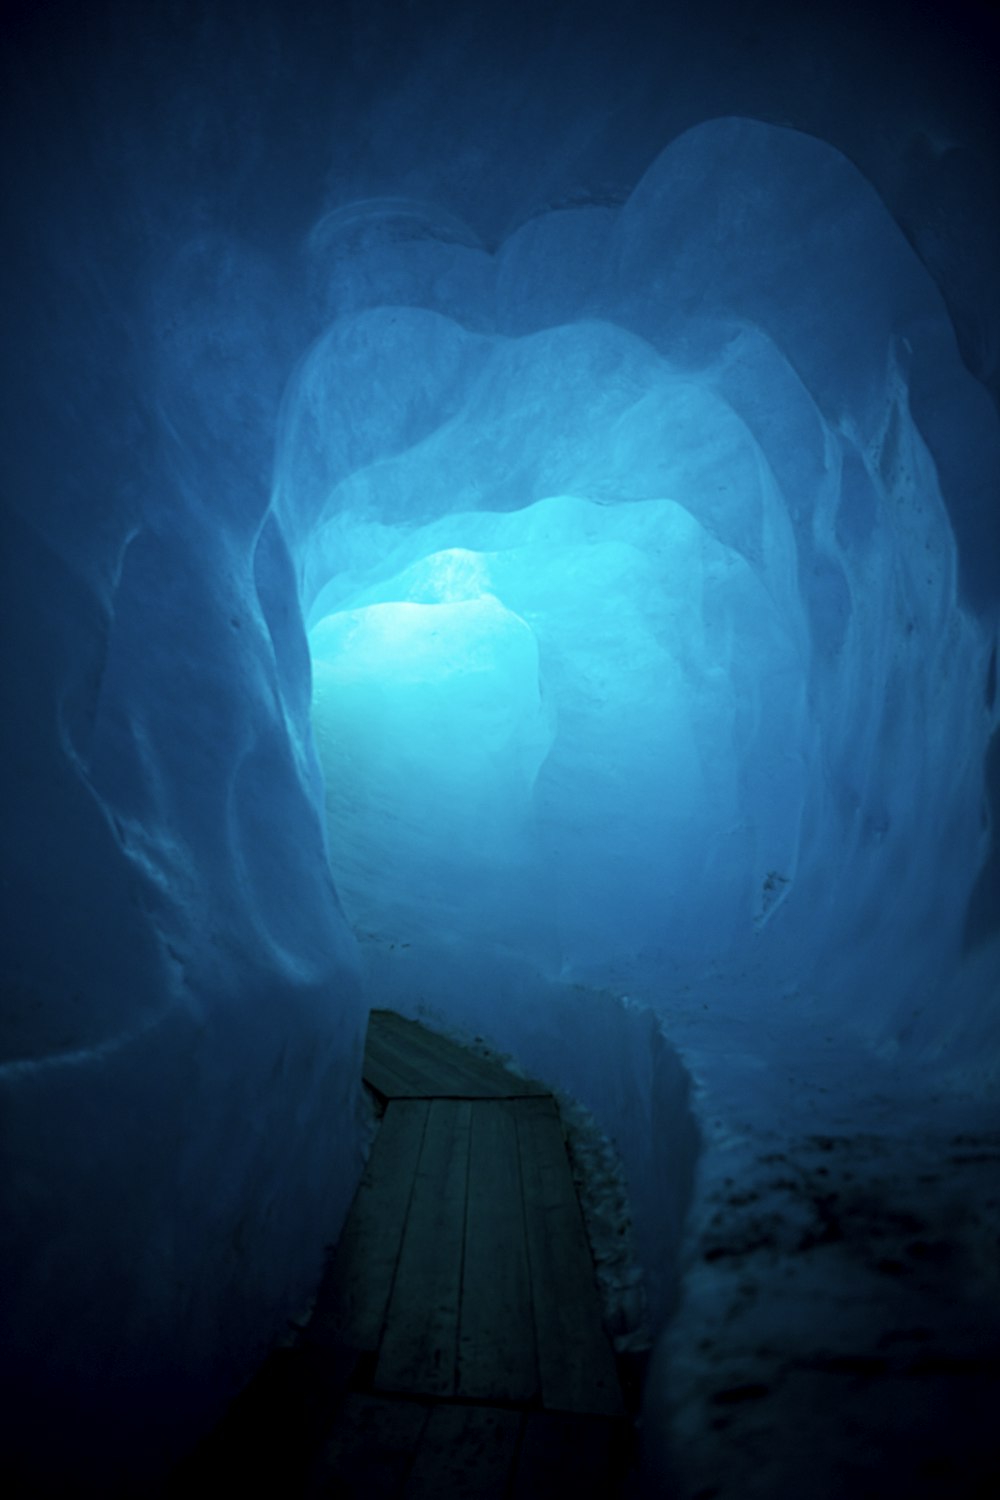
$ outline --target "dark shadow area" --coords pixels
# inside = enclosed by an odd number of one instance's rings
[[[975,884],[970,901],[964,936],[966,950],[971,951],[993,938],[1000,929],[1000,734],[995,733],[990,742],[985,765],[984,808],[984,823],[991,831],[991,841],[989,853]],[[990,673],[987,694],[988,700],[995,692],[996,668],[996,653],[995,649],[990,661]]]

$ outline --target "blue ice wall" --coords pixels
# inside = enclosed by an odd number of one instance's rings
[[[59,96],[39,112],[28,73],[5,98],[20,109],[16,147],[5,159],[7,189],[23,216],[13,260],[3,379],[2,646],[6,709],[0,717],[5,793],[0,839],[3,876],[2,1128],[0,1317],[4,1474],[14,1493],[151,1493],[173,1460],[233,1396],[314,1290],[325,1243],[336,1235],[360,1169],[359,1070],[365,1018],[353,942],[337,902],[326,859],[322,785],[309,720],[309,664],[287,539],[268,509],[273,430],[289,355],[270,311],[281,291],[265,261],[228,235],[192,232],[181,247],[159,240],[153,277],[142,233],[117,204],[84,192],[83,141],[61,123]],[[141,219],[163,177],[129,200]]]
[[[743,974],[748,1008],[793,991],[828,1003],[843,1025],[894,1046],[926,999],[957,973],[970,894],[989,841],[982,817],[984,757],[996,716],[984,693],[994,635],[966,605],[946,495],[987,494],[1000,467],[996,415],[963,367],[938,293],[869,186],[836,150],[790,130],[724,119],[691,130],[660,156],[622,209],[566,209],[533,218],[491,258],[414,207],[375,203],[323,223],[311,238],[319,268],[328,263],[339,316],[304,361],[286,403],[277,502],[313,525],[302,568],[311,610],[317,738],[326,773],[333,868],[349,913],[361,928],[412,943],[429,929],[465,942],[503,941],[562,977],[641,995],[663,1009],[672,985]],[[940,1023],[974,1051],[985,1019],[975,1007]]]

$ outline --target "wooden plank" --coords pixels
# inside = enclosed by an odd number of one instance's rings
[[[481,1093],[482,1081],[473,1054],[430,1032],[418,1023],[406,1021],[389,1013],[373,1014],[370,1019],[366,1056],[370,1053],[375,1061],[391,1067],[406,1083],[414,1096],[443,1097],[467,1097]],[[504,1092],[508,1086],[505,1076],[490,1079],[488,1092],[493,1093],[498,1086]]]
[[[410,1034],[370,1024],[366,1048],[365,1073],[372,1065],[390,1072],[410,1097],[466,1097],[475,1088],[475,1081],[461,1069],[450,1065],[449,1060],[435,1055],[433,1049],[424,1044],[415,1026]]]
[[[366,1047],[363,1071],[363,1081],[384,1101],[398,1099],[431,1097],[420,1090],[413,1090],[412,1072],[399,1064],[391,1055],[379,1048]]]
[[[624,1475],[628,1429],[626,1423],[605,1418],[555,1412],[532,1412],[527,1415],[516,1467],[512,1493],[519,1500],[552,1500],[553,1496],[563,1494],[575,1500],[611,1500],[620,1494]]]
[[[517,1126],[509,1103],[495,1100],[473,1102],[464,1268],[459,1332],[458,1393],[463,1397],[527,1403],[537,1392],[538,1380],[532,1301],[525,1234]]]
[[[432,1409],[404,1495],[405,1500],[505,1500],[515,1460],[522,1416],[519,1412],[494,1408],[439,1405]]]
[[[426,1129],[375,1374],[377,1390],[447,1395],[454,1394],[471,1118],[471,1105],[463,1101],[440,1100],[430,1102]]]
[[[545,1088],[534,1082],[519,1078],[497,1062],[484,1058],[417,1022],[404,1019],[393,1012],[373,1010],[370,1014],[365,1057],[365,1077],[381,1092],[375,1076],[381,1069],[392,1075],[393,1084],[404,1091],[387,1097],[520,1097],[546,1094]]]
[[[427,1405],[409,1400],[394,1400],[359,1394],[349,1394],[340,1405],[334,1426],[315,1463],[305,1491],[305,1500],[324,1500],[331,1495],[369,1500],[399,1500],[430,1414]]]
[[[378,1348],[405,1228],[412,1190],[430,1109],[428,1102],[403,1100],[390,1103],[381,1122],[348,1218],[322,1281],[313,1315],[304,1335],[306,1342],[336,1345],[372,1353]]]
[[[548,1409],[619,1416],[624,1410],[613,1354],[603,1329],[592,1261],[555,1104],[551,1099],[529,1099],[513,1105],[519,1137],[527,1239],[543,1405]]]

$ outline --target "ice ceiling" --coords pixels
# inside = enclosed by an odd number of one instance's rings
[[[834,148],[788,130],[728,119],[698,126],[664,152],[623,207],[573,207],[532,218],[492,258],[427,209],[396,202],[362,204],[317,226],[312,253],[329,283],[333,324],[302,363],[285,404],[275,510],[300,543],[334,874],[349,915],[361,929],[413,943],[428,929],[467,943],[505,943],[552,972],[662,998],[667,981],[754,966],[756,985],[863,998],[850,1020],[891,1035],[921,995],[953,972],[984,841],[982,767],[994,709],[984,701],[992,637],[964,606],[944,484],[960,500],[997,444],[986,398],[962,368],[936,291],[869,186]],[[947,399],[948,452],[933,452]]]

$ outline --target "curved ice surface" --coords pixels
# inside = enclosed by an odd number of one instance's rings
[[[437,930],[504,926],[521,906],[530,845],[527,827],[534,781],[552,736],[539,688],[538,644],[528,624],[490,593],[443,603],[391,601],[331,615],[312,632],[315,661],[314,718],[327,786],[327,804],[338,887],[350,918],[362,929],[375,925],[401,939],[430,924]]]
[[[543,945],[538,959],[604,979],[623,978],[671,945],[675,959],[728,951],[770,912],[753,902],[770,869],[796,870],[808,751],[812,742],[799,661],[801,624],[785,622],[747,563],[671,500],[602,506],[570,497],[554,497],[505,516],[480,513],[450,516],[447,531],[462,546],[431,554],[358,595],[357,606],[329,615],[310,632],[315,666],[314,719],[327,778],[332,862],[349,913],[386,934],[396,929],[382,908],[390,885],[409,909],[404,931],[449,924],[441,910],[430,911],[428,880],[449,878],[464,932],[511,938],[515,908],[527,899]],[[516,816],[522,829],[515,891],[500,897],[493,877],[507,859],[487,830]],[[511,636],[524,660],[522,687],[512,678]],[[423,550],[440,527],[409,536],[408,550]],[[417,857],[425,878],[399,875]]]
[[[565,973],[646,993],[655,1003],[666,977],[763,962],[764,988],[810,990],[877,1036],[895,1035],[915,994],[944,982],[957,964],[970,892],[983,852],[982,765],[993,719],[973,685],[985,679],[992,634],[962,602],[951,509],[996,471],[997,436],[962,369],[937,292],[867,184],[835,150],[796,133],[729,119],[690,131],[660,157],[622,211],[561,209],[529,222],[497,256],[497,335],[409,306],[363,308],[376,286],[353,279],[350,257],[338,260],[351,308],[309,354],[288,399],[278,482],[279,505],[315,521],[304,550],[304,585],[320,679],[330,670],[331,623],[347,610],[490,595],[528,624],[555,737],[531,792],[530,845],[519,876],[534,914],[533,952]],[[332,865],[379,932],[378,901],[386,876],[355,879],[353,852],[400,817],[419,817],[420,781],[402,777],[398,803],[331,825]],[[937,385],[969,390],[969,442],[961,473],[951,425],[937,422],[922,372],[916,413],[910,403],[910,373],[938,363]],[[476,887],[452,873],[466,931],[503,929],[505,907],[487,880],[476,916]],[[406,281],[410,242],[395,242],[390,286],[419,302],[429,250],[420,240],[420,276]],[[443,559],[460,555],[468,577],[438,581]],[[369,393],[364,421],[344,415]],[[417,922],[422,894],[416,885],[408,911]],[[436,245],[443,275],[454,246]],[[931,445],[950,426],[940,464]],[[340,768],[337,803],[351,800]]]

